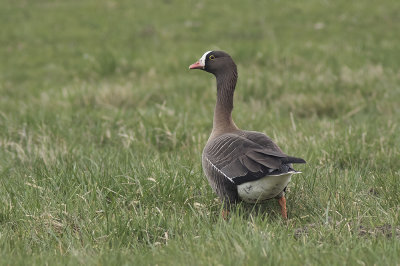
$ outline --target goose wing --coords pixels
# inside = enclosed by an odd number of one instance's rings
[[[291,167],[291,163],[305,163],[304,159],[289,156],[282,152],[280,148],[268,137],[264,134],[258,132],[242,131],[241,132],[224,134],[210,141],[205,147],[204,154],[208,161],[216,168],[237,185],[247,182],[256,180],[267,175],[279,175],[295,170]]]

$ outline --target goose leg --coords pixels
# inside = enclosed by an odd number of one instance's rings
[[[222,210],[221,215],[224,220],[227,220],[229,215],[229,210]]]
[[[287,215],[286,200],[285,196],[282,196],[282,197],[278,199],[278,202],[281,208],[281,213],[283,218],[286,219],[287,219]]]

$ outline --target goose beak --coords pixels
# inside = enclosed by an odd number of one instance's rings
[[[199,61],[197,61],[197,62],[189,66],[189,69],[204,69],[204,65]]]

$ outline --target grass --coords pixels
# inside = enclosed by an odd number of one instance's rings
[[[20,264],[175,265],[263,265],[267,264],[300,265],[400,265],[400,133],[400,36],[400,4],[396,1],[256,1],[221,3],[213,1],[47,1],[5,1],[0,2],[0,199],[0,263],[4,265]],[[213,108],[215,101],[215,81],[211,75],[198,71],[188,72],[187,67],[209,49],[221,49],[229,52],[238,64],[239,79],[235,100],[234,120],[241,128],[268,133],[288,154],[305,158],[309,164],[296,167],[304,173],[291,180],[287,197],[289,218],[287,222],[281,220],[277,203],[273,201],[257,206],[240,204],[226,222],[219,215],[221,207],[203,176],[199,156],[211,130]]]

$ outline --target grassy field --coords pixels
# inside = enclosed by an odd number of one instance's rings
[[[171,265],[400,265],[400,1],[255,1],[177,1],[35,0],[1,0],[0,8],[0,265],[20,264]],[[210,132],[215,101],[215,80],[210,74],[186,69],[206,51],[218,48],[229,52],[238,64],[239,76],[233,116],[237,125],[244,129],[262,131],[274,139],[286,153],[305,158],[309,164],[296,167],[304,173],[295,177],[289,185],[287,197],[289,221],[282,221],[276,200],[257,206],[240,204],[226,222],[220,216],[220,205],[201,171],[201,152]]]

